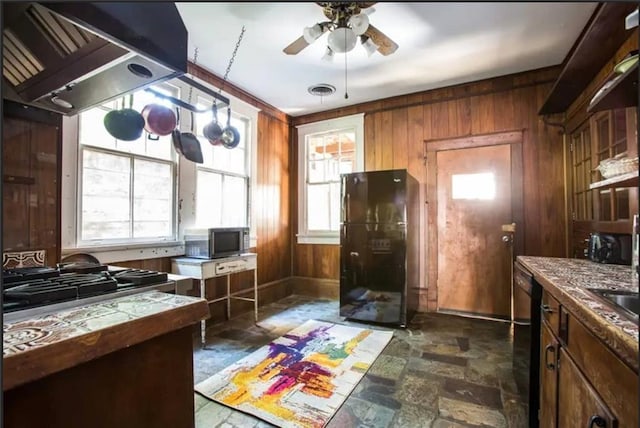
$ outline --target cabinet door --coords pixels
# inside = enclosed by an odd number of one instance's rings
[[[562,428],[580,427],[595,428],[614,428],[618,426],[617,421],[603,402],[595,390],[583,375],[564,349],[560,349],[558,364],[559,380],[558,403],[558,426]]]
[[[548,325],[543,320],[541,330],[540,380],[540,398],[539,427],[556,428],[558,378],[557,363],[557,358],[559,346],[557,340],[552,333]],[[567,428],[571,427],[568,424]]]

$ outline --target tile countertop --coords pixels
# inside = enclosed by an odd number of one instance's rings
[[[638,291],[638,286],[631,283],[631,266],[594,263],[588,260],[577,259],[525,256],[518,256],[517,260],[529,270],[537,281],[571,313],[583,323],[614,352],[638,373],[638,355],[639,333],[638,324],[590,292],[585,288]]]
[[[23,384],[153,338],[191,325],[209,316],[209,310],[204,299],[197,297],[182,296],[152,291],[112,299],[14,322],[3,322],[3,391]]]

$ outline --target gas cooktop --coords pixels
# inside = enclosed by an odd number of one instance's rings
[[[48,267],[31,267],[25,268],[3,269],[2,276],[3,309],[4,313],[54,305],[64,302],[73,302],[81,299],[102,300],[97,297],[117,297],[110,295],[116,293],[120,295],[127,291],[131,293],[174,283],[168,279],[167,273],[138,269],[116,267],[98,264],[84,263],[59,264],[56,268]],[[64,305],[69,307],[74,305]]]

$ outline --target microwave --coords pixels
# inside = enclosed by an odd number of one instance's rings
[[[239,255],[248,252],[250,243],[249,232],[249,227],[236,227],[232,228],[211,228],[189,229],[185,229],[185,255],[188,257],[210,259]]]

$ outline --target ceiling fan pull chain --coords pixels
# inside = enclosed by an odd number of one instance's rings
[[[347,99],[348,99],[347,82],[347,55],[348,53],[346,47],[346,36],[345,39],[345,54],[344,52],[345,58],[345,93],[344,98]]]
[[[242,28],[237,42],[226,70],[223,79],[221,86],[219,90],[219,94],[221,94],[226,82],[229,73],[232,65],[235,59],[236,55],[244,34],[245,32],[245,27],[244,24]]]

